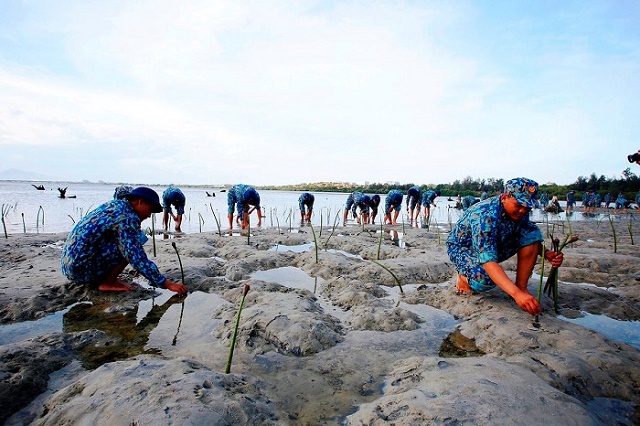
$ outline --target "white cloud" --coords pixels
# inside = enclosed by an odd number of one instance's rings
[[[504,177],[526,171],[540,176],[540,180],[572,181],[579,175],[621,168],[613,153],[606,162],[596,152],[614,133],[623,145],[638,127],[630,111],[638,108],[638,49],[618,35],[609,37],[620,53],[604,54],[589,43],[580,43],[585,22],[574,22],[577,29],[561,27],[570,14],[551,14],[548,22],[539,22],[537,16],[501,22],[495,18],[485,32],[481,21],[488,11],[473,3],[444,4],[417,2],[248,2],[88,1],[65,5],[33,4],[25,21],[7,31],[36,45],[44,39],[63,55],[54,63],[22,64],[10,51],[0,52],[0,145],[16,154],[22,146],[54,147],[67,159],[79,146],[99,152],[101,164],[113,164],[112,168],[86,166],[72,171],[83,178],[109,180],[143,179],[143,172],[153,182],[282,184],[325,180],[356,181],[448,182],[468,176]],[[521,46],[547,39],[551,44],[523,51]],[[631,85],[624,84],[609,75],[623,75]],[[18,166],[28,170],[27,159]]]

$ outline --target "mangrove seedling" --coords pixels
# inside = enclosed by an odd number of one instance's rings
[[[199,221],[199,231],[201,234],[202,230],[202,226],[205,223],[203,218],[201,214],[198,211]]]
[[[151,216],[151,229],[152,243],[153,253],[153,257],[156,257],[156,250],[155,231],[155,213],[152,213]]]
[[[398,286],[400,290],[401,294],[404,294],[400,280],[393,271],[384,265],[375,260],[369,258],[365,256],[362,256],[364,260],[369,260],[387,271],[393,278]]]
[[[545,267],[545,257],[543,254],[541,261],[541,266],[539,284],[537,295],[538,304],[539,302],[540,304],[543,288],[544,269]],[[539,316],[535,314],[534,320],[534,324],[537,324],[539,321]],[[542,244],[542,253],[545,253],[546,249],[544,242]]]
[[[185,281],[183,267],[180,256],[177,246],[175,242],[172,242],[172,245],[177,255],[177,256],[179,263],[181,275],[182,283],[186,285]]]
[[[4,204],[2,204],[1,209],[1,218],[3,226],[4,234],[6,240],[8,237],[7,231],[5,218],[9,210],[9,206]]]
[[[230,373],[233,355],[238,330],[241,313],[245,300],[246,296],[250,289],[249,284],[244,284],[242,293],[242,297],[239,308],[237,314],[235,325],[230,346],[229,351],[228,357],[225,369],[225,375]]]
[[[617,238],[615,229],[612,217],[609,214],[608,218],[612,230],[614,247],[614,253],[617,253]]]
[[[23,226],[23,233],[26,234],[26,227],[24,213],[21,213]]]
[[[313,225],[310,223],[309,225],[311,228],[314,240],[315,254],[315,263],[318,263],[318,245],[315,231]]]
[[[380,227],[380,233],[378,242],[377,259],[380,260],[380,256],[381,246],[383,238],[383,225],[381,222]]]
[[[630,235],[631,245],[634,245],[633,233],[632,224],[633,218],[633,214],[630,214],[629,217],[629,222],[627,226]]]
[[[544,288],[544,291],[548,296],[552,296],[554,301],[554,311],[559,314],[558,299],[558,268],[552,266]],[[552,250],[560,254],[564,248],[568,245],[578,240],[580,236],[576,235],[572,236],[571,234],[567,234],[560,245],[560,241],[557,237],[552,239]]]
[[[40,217],[40,213],[42,210],[42,224],[44,227],[45,221],[45,213],[43,208],[40,204],[37,214],[36,223],[36,228],[38,231],[40,220],[39,222]]]
[[[218,231],[219,236],[222,236],[221,227],[220,221],[219,220],[213,209],[211,202],[210,204],[210,208],[214,217]]]
[[[327,239],[324,244],[325,248],[327,247],[329,241],[333,235],[337,226],[339,222],[339,212],[337,212],[335,216],[335,218],[331,233]]]

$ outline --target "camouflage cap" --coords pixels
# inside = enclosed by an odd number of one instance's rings
[[[512,196],[523,206],[529,208],[535,207],[538,196],[538,183],[530,179],[521,177],[506,181],[504,193]]]

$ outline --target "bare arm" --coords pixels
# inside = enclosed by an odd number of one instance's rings
[[[541,312],[541,308],[535,297],[529,293],[518,288],[515,284],[506,274],[501,266],[496,262],[487,262],[482,265],[485,270],[493,282],[515,300],[518,305],[524,310],[532,315],[536,315]]]

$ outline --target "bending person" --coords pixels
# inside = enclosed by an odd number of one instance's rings
[[[407,190],[406,209],[409,214],[410,223],[413,223],[414,219],[417,222],[418,217],[420,213],[421,196],[421,192],[418,186],[413,186]]]
[[[163,211],[157,193],[149,187],[139,187],[129,191],[123,191],[122,198],[117,198],[101,205],[86,215],[74,226],[67,239],[62,251],[61,268],[64,275],[75,283],[89,285],[103,291],[131,291],[135,286],[119,280],[118,276],[128,264],[149,280],[152,286],[166,288],[181,295],[187,294],[187,288],[184,284],[168,280],[159,271],[157,267],[147,256],[142,245],[148,240],[141,229],[141,221],[148,218],[153,214]]]
[[[175,222],[175,232],[181,232],[181,225],[184,213],[184,210],[186,202],[186,197],[180,189],[172,185],[171,185],[162,193],[163,207],[163,222],[164,230],[167,231],[169,223],[168,217],[171,215]],[[172,204],[176,209],[176,213],[174,216],[172,209]]]
[[[346,224],[349,211],[350,209],[357,223],[360,223],[360,217],[361,215],[364,223],[368,223],[369,209],[370,197],[359,192],[355,191],[350,194],[347,199],[344,210],[343,219],[343,226],[347,225]],[[358,207],[360,210],[360,215],[358,215]]]
[[[307,192],[303,192],[300,196],[298,200],[300,212],[301,220],[302,222],[306,221],[310,221],[313,209],[315,198],[313,194]]]
[[[402,204],[403,200],[403,195],[401,191],[396,189],[391,189],[388,193],[385,199],[385,214],[384,218],[385,224],[397,225],[397,218],[401,209]],[[393,218],[391,215],[393,211]]]
[[[441,191],[437,190],[428,190],[423,193],[421,201],[422,205],[424,209],[425,221],[427,222],[430,215],[430,209],[431,205],[435,206],[436,205],[434,201],[436,197],[441,195]]]
[[[242,184],[238,184],[231,187],[227,193],[228,211],[229,229],[233,229],[233,217],[236,206],[238,218],[241,222],[242,229],[247,229],[249,226],[249,216],[255,209],[258,220],[257,226],[261,226],[261,219],[262,219],[260,203],[260,197],[258,193],[253,187]]]

